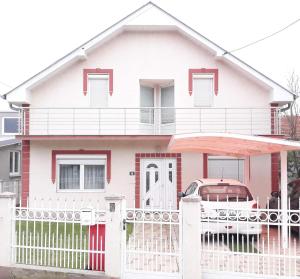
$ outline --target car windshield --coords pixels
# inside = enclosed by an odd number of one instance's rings
[[[207,201],[249,201],[253,200],[253,198],[249,191],[247,187],[238,185],[207,185],[209,186],[204,186],[200,187],[199,192],[200,197],[201,196],[202,200]]]

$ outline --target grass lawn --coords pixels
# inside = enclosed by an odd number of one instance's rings
[[[129,239],[129,236],[132,234],[133,230],[133,223],[127,223],[126,228],[126,241],[130,240]]]
[[[15,250],[15,258],[17,263],[59,267],[66,268],[71,268],[84,269],[93,267],[97,269],[100,268],[100,256],[94,255],[93,257],[88,250],[92,247],[89,247],[89,227],[78,224],[50,222],[28,221],[16,221],[16,245],[21,245],[23,248],[17,247]],[[96,237],[90,241],[94,242],[94,248],[101,247],[100,238],[99,237],[98,244]]]

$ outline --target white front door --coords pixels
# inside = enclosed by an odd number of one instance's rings
[[[177,192],[176,173],[176,159],[168,158],[164,158],[160,159],[145,159],[141,160],[141,168],[142,172],[141,179],[141,199],[142,207],[146,208],[169,209],[176,209],[176,200]]]

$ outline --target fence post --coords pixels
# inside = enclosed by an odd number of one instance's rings
[[[15,198],[15,193],[6,192],[4,193],[0,193],[0,229],[1,227],[0,234],[0,245],[1,249],[0,258],[0,266],[10,266],[13,264],[12,249],[13,242],[15,234],[15,226],[14,213],[13,209],[16,203]]]
[[[200,197],[185,197],[181,199],[182,221],[182,237],[182,271],[183,279],[194,279],[196,275],[198,279],[202,278],[201,271],[201,216]]]
[[[122,259],[123,237],[123,221],[125,217],[126,203],[124,196],[105,196],[106,204],[106,216],[105,243],[105,272],[106,276],[113,277],[121,277],[122,269]]]

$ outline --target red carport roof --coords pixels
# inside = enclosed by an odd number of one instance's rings
[[[190,152],[209,153],[219,155],[225,155],[238,157],[247,156],[253,156],[274,153],[282,151],[300,150],[300,142],[261,136],[252,136],[236,134],[222,133],[193,133],[189,134],[174,135],[170,140],[168,148],[170,152]]]

